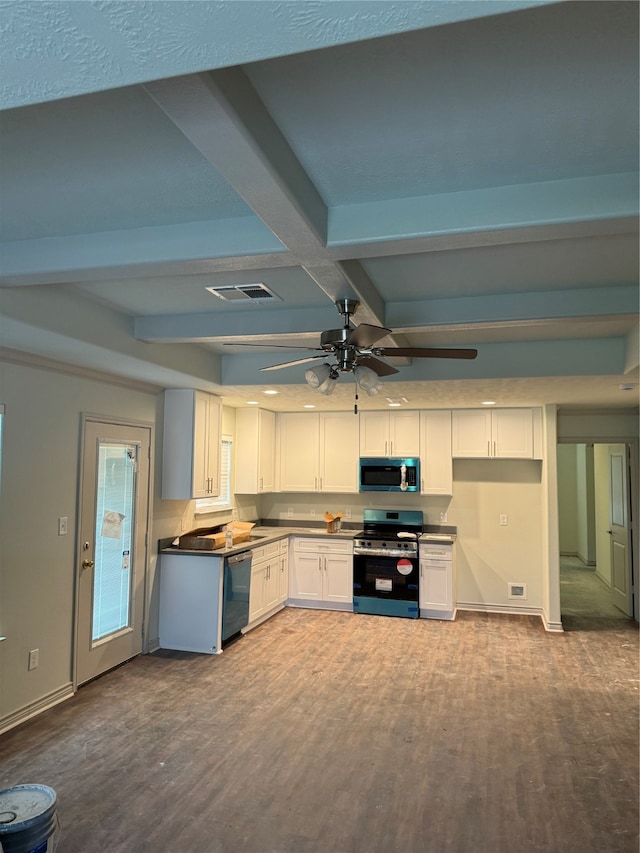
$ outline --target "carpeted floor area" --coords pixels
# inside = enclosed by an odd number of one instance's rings
[[[288,608],[216,657],[173,652],[143,656],[83,687],[75,697],[0,738],[0,786],[39,781],[57,790],[62,831],[57,853],[392,853],[526,853],[530,851],[638,853],[638,635],[634,623],[617,619],[601,630],[546,634],[538,618],[462,612],[454,623],[400,619]]]

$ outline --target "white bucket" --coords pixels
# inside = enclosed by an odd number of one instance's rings
[[[7,853],[51,853],[53,849],[53,835],[57,826],[56,805],[56,794],[53,789],[44,785],[32,784],[23,784],[0,791],[0,849]]]

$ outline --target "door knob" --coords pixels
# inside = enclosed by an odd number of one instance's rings
[[[82,568],[85,569],[93,568],[94,566],[94,561],[90,559],[84,559],[82,563]]]

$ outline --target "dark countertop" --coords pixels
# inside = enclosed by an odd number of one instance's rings
[[[248,549],[262,546],[292,536],[311,538],[318,538],[352,540],[361,528],[354,525],[350,528],[343,527],[338,533],[327,533],[325,526],[285,526],[280,523],[275,525],[256,525],[251,532],[253,539],[234,545],[230,548],[222,547],[211,550],[189,549],[181,549],[172,544],[178,537],[159,540],[159,553],[164,553],[220,557],[239,553]],[[432,541],[437,542],[454,542],[458,529],[454,526],[447,526],[425,525],[424,532],[420,538],[422,542]]]
[[[230,548],[222,547],[211,550],[181,549],[172,544],[179,536],[159,541],[159,553],[223,557],[241,552],[248,549],[262,546],[292,536],[312,538],[324,538],[352,540],[358,530],[342,529],[336,533],[327,533],[325,528],[314,527],[255,526],[251,532],[253,539],[234,545]]]

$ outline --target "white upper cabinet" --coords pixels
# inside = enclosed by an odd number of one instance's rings
[[[359,453],[361,457],[418,457],[420,450],[420,413],[416,411],[378,412],[360,412],[360,449]]]
[[[452,454],[454,458],[501,458],[524,459],[541,458],[537,434],[540,421],[537,410],[526,408],[511,409],[479,410],[452,410]]]
[[[279,413],[276,418],[278,439],[279,481],[279,492],[318,492],[318,479],[319,415],[315,413]]]
[[[172,389],[164,392],[163,460],[162,481],[162,498],[185,500],[217,496],[220,490],[220,452],[222,407],[220,398],[193,389]]]
[[[358,419],[351,413],[285,413],[277,415],[279,473],[279,490],[283,492],[357,492],[358,450]]]
[[[452,418],[450,410],[429,410],[420,412],[420,450],[421,472],[421,493],[429,495],[453,495],[452,432]]]
[[[359,426],[358,417],[351,412],[345,413],[320,413],[319,448],[319,491],[338,493],[354,493],[358,491],[359,445]]]
[[[260,409],[236,409],[235,460],[235,492],[242,494],[256,494],[275,491],[275,413]]]

